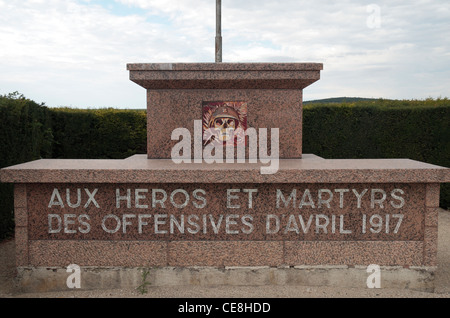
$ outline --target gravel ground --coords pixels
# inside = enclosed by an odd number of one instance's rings
[[[368,289],[324,287],[290,286],[227,286],[207,287],[191,286],[169,287],[155,287],[149,286],[147,294],[141,294],[136,290],[106,290],[84,291],[80,290],[59,292],[22,294],[14,292],[13,280],[15,273],[14,255],[15,249],[14,240],[0,242],[0,298],[19,298],[139,298],[143,297],[150,298],[337,298],[450,298],[450,243],[450,211],[439,210],[438,264],[438,269],[436,273],[436,288],[434,293],[430,293],[407,290],[385,289]]]

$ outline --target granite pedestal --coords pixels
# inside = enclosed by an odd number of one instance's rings
[[[209,101],[243,101],[248,104],[247,119],[249,126],[256,129],[263,128],[280,128],[280,158],[302,158],[302,90],[319,79],[323,65],[318,63],[175,63],[173,64],[128,64],[127,67],[130,72],[130,80],[144,87],[147,91],[147,153],[149,159],[170,159],[172,149],[177,142],[171,139],[171,132],[177,128],[186,128],[194,136],[194,120],[202,120],[202,102]]]

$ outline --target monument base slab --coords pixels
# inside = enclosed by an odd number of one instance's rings
[[[176,164],[169,160],[148,160],[144,154],[121,160],[40,160],[1,169],[0,182],[15,182],[16,259],[22,290],[51,290],[65,288],[66,268],[73,264],[80,266],[87,289],[139,287],[143,267],[151,269],[150,282],[153,286],[196,284],[201,285],[242,284],[246,285],[287,284],[358,287],[366,286],[367,267],[373,264],[381,266],[384,286],[422,290],[432,290],[437,251],[437,210],[439,206],[439,182],[450,182],[450,169],[406,159],[329,160],[306,154],[300,159],[280,160],[278,173],[260,174],[261,164]]]
[[[145,280],[147,288],[167,286],[201,286],[206,287],[229,286],[318,286],[349,288],[367,288],[367,280],[369,275],[365,266],[357,266],[353,267],[345,266],[318,265],[318,266],[276,267],[263,266],[241,267],[156,267],[152,268],[132,267],[81,267],[81,285],[79,290],[99,290],[122,289],[135,290],[144,283],[143,274],[146,269],[149,273]],[[406,289],[433,293],[436,267],[412,267],[408,268],[392,266],[381,266],[380,270],[381,274],[381,283],[380,288],[393,289]],[[16,280],[17,292],[38,292],[69,291],[66,282],[69,275],[64,267],[19,267]]]

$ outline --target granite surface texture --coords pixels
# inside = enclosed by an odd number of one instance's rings
[[[389,183],[394,181],[400,183],[430,183],[434,184],[450,182],[450,169],[443,167],[407,159],[318,159],[313,156],[306,156],[302,159],[279,159],[279,171],[274,174],[261,174],[261,166],[268,166],[261,163],[221,163],[205,164],[185,163],[175,164],[172,160],[166,159],[147,160],[146,155],[137,155],[128,159],[120,160],[86,159],[43,159],[0,169],[0,182],[23,183],[159,183],[163,182],[172,183]],[[432,192],[436,194],[437,188]]]
[[[152,64],[140,63],[128,64],[127,68],[130,72],[130,80],[138,84],[147,89],[298,89],[302,89],[320,79],[320,72],[323,68],[323,64],[319,63],[199,63],[156,63]]]
[[[257,130],[266,129],[268,137],[268,150],[271,154],[271,130],[275,128],[279,129],[279,158],[302,158],[302,91],[291,89],[169,89],[163,90],[147,90],[147,151],[149,159],[170,159],[172,149],[180,140],[171,140],[172,132],[179,127],[188,129],[192,139],[191,146],[191,157],[195,158],[194,143],[195,134],[194,129],[194,120],[202,121],[202,101],[242,101],[247,102],[247,125]],[[249,142],[247,141],[245,158],[249,158]],[[259,147],[257,144],[254,149],[258,149],[258,157],[265,157],[260,155]]]
[[[128,64],[127,68],[130,72],[130,79],[147,90],[147,150],[149,159],[171,159],[171,151],[177,142],[171,139],[172,132],[178,128],[187,128],[194,137],[194,120],[202,121],[202,102],[208,101],[225,102],[241,101],[248,104],[247,116],[248,126],[257,129],[264,128],[269,130],[275,128],[279,129],[279,159],[302,158],[302,89],[320,79],[320,72],[323,68],[322,64],[314,63],[162,63],[154,64]],[[193,149],[190,156],[195,156]],[[248,159],[248,143],[246,155]]]

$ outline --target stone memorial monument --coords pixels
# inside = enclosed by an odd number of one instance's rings
[[[321,63],[154,63],[127,65],[131,80],[147,90],[147,153],[122,160],[76,160],[44,159],[0,169],[0,182],[14,183],[16,259],[19,286],[24,290],[65,290],[69,265],[77,265],[81,272],[81,289],[138,287],[142,279],[142,270],[150,269],[149,283],[153,286],[194,284],[205,285],[249,285],[286,284],[366,287],[369,265],[378,266],[382,274],[381,287],[433,290],[436,265],[438,208],[440,183],[450,182],[450,169],[407,159],[383,159],[333,160],[302,153],[302,90],[320,78]]]

